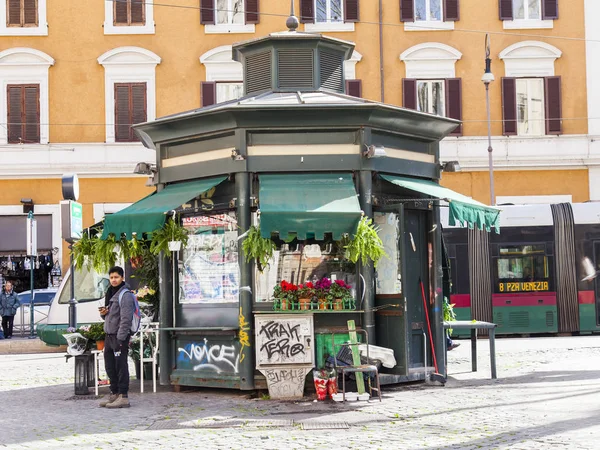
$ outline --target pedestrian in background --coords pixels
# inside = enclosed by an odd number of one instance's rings
[[[129,382],[128,355],[129,342],[135,307],[135,300],[129,287],[124,280],[124,271],[120,266],[114,266],[109,271],[110,286],[106,294],[107,306],[99,308],[101,317],[105,320],[104,330],[106,334],[104,353],[105,368],[109,378],[111,394],[108,399],[100,402],[99,406],[110,408],[122,408],[131,406],[128,398]]]
[[[20,302],[17,295],[13,289],[12,281],[6,281],[5,285],[0,294],[0,314],[2,317],[2,326],[5,339],[11,339],[13,332],[13,328],[14,318],[20,305]]]

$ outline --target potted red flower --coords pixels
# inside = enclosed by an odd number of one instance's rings
[[[333,310],[340,310],[345,309],[344,303],[351,298],[350,286],[342,280],[337,279],[330,285],[329,293],[333,300]]]
[[[300,310],[307,310],[311,309],[312,300],[315,295],[315,288],[312,282],[307,282],[298,286],[298,295]]]

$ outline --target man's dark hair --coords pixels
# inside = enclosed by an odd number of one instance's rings
[[[109,275],[113,273],[117,273],[118,274],[122,277],[124,277],[124,271],[122,267],[118,266],[114,266],[109,269]]]

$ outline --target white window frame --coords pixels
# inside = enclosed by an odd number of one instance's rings
[[[513,20],[507,20],[503,21],[503,29],[552,29],[555,21],[551,19],[545,20],[542,17],[542,0],[536,0],[539,2],[540,18],[538,19],[528,19],[528,7],[525,8],[525,18],[521,19],[514,19],[514,0],[513,1]],[[523,0],[526,2],[529,0]]]
[[[417,20],[416,15],[416,0],[413,0],[413,6],[415,15],[414,18],[414,22],[405,22],[404,27],[405,31],[445,31],[454,29],[454,21],[444,21],[444,1],[440,0],[440,4],[441,20],[430,20],[430,0],[425,0],[426,2],[427,20]]]
[[[554,64],[556,59],[561,57],[562,53],[559,49],[547,43],[536,41],[522,41],[506,48],[499,54],[499,58],[504,61],[505,69],[505,76],[518,78],[533,77],[540,77],[555,76],[555,71]]]
[[[49,140],[49,100],[48,73],[49,69],[54,63],[54,59],[45,53],[35,49],[18,47],[0,51],[0,145],[8,144],[8,134],[6,126],[8,122],[7,93],[7,86],[11,84],[39,84],[40,126],[40,144],[47,144]],[[9,144],[17,146],[21,144]]]
[[[146,99],[147,121],[156,120],[156,83],[155,79],[156,65],[161,62],[161,58],[151,51],[137,47],[120,47],[108,51],[98,58],[98,63],[104,66],[105,74],[105,122],[106,143],[115,143],[115,128],[114,87],[115,83],[128,83],[145,82],[147,87]],[[116,144],[132,145],[131,143],[124,142]]]
[[[546,135],[545,128],[545,106],[544,83],[544,78],[537,78],[525,77],[523,78],[517,78],[515,85],[515,95],[517,95],[518,87],[519,84],[527,83],[528,100],[527,103],[527,116],[532,123],[535,119],[531,119],[532,115],[532,103],[529,98],[530,86],[533,83],[541,84],[542,100],[541,112],[543,116],[539,120],[542,124],[535,124],[540,126],[540,133],[525,132],[523,133],[519,132],[520,123],[518,109],[518,102],[517,105],[517,136],[524,137],[538,137]]]
[[[447,107],[445,98],[446,92],[445,79],[417,79],[416,81],[417,85],[416,108],[418,111],[434,115],[435,113],[431,112],[433,103],[431,101],[433,94],[433,83],[441,83],[442,88],[443,110],[443,114],[435,114],[441,117],[446,117]],[[418,87],[419,83],[427,83],[427,93],[429,101],[429,111],[424,111],[419,108],[419,102]]]
[[[234,24],[230,23],[224,24],[220,24],[216,23],[217,17],[217,0],[213,0],[215,20],[215,24],[205,24],[205,34],[226,34],[249,33],[255,33],[255,24],[248,24],[244,23],[240,24]],[[246,0],[243,0],[244,4],[244,18],[246,11]]]
[[[38,27],[33,27],[29,26],[25,27],[7,26],[7,0],[0,0],[0,36],[48,36],[47,9],[47,0],[38,0]]]
[[[462,58],[462,53],[450,46],[445,44],[434,42],[428,42],[426,43],[418,44],[405,50],[400,56],[400,60],[404,62],[406,67],[406,78],[419,79],[425,78],[430,79],[440,78],[443,79],[456,77],[455,65],[458,60]]]
[[[105,8],[105,19],[103,27],[105,35],[122,35],[155,34],[155,25],[153,13],[153,6],[154,0],[145,0],[145,25],[114,25],[114,1],[104,0]]]
[[[323,22],[317,22],[317,3],[322,0],[313,0],[313,6],[315,13],[314,19],[315,23],[344,23],[344,0],[340,0],[341,16],[341,20],[337,21],[332,21],[331,16],[332,11],[331,2],[334,0],[325,0],[326,4],[326,20]]]

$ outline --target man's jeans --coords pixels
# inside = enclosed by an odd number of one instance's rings
[[[129,346],[129,335],[123,343],[118,342],[116,335],[111,335],[107,334],[105,340],[104,356],[105,364],[105,369],[110,380],[110,389],[112,393],[117,394],[127,395],[129,387],[128,352]]]

